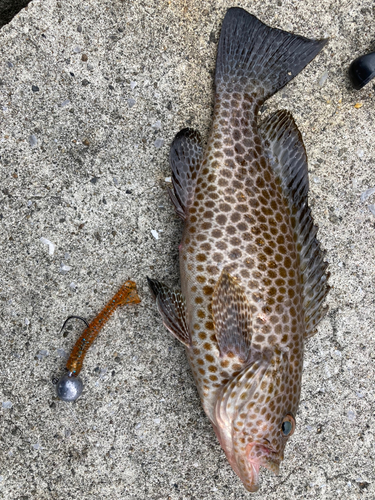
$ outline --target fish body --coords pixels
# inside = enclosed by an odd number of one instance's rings
[[[328,291],[326,269],[307,202],[308,180],[306,155],[301,136],[289,112],[278,111],[259,124],[258,110],[264,101],[301,71],[322,48],[327,41],[311,40],[268,27],[242,9],[234,8],[228,11],[223,23],[218,50],[215,81],[216,90],[213,123],[205,151],[198,133],[189,129],[182,130],[173,141],[170,158],[174,191],[170,193],[177,213],[185,222],[180,252],[181,292],[173,292],[154,280],[149,281],[165,325],[184,344],[203,407],[233,468],[250,492],[259,489],[259,470],[261,465],[277,473],[287,441],[294,431],[296,414],[300,398],[304,345],[325,312],[322,303]]]

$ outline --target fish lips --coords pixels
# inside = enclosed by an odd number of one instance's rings
[[[260,486],[259,475],[260,467],[263,467],[278,475],[280,463],[283,457],[279,454],[271,449],[267,446],[255,442],[249,444],[247,447],[247,477],[243,479],[240,475],[246,489],[250,492],[257,492]]]

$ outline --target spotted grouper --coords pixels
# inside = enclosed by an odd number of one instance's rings
[[[327,40],[312,40],[267,26],[241,8],[230,8],[223,21],[217,55],[213,123],[205,150],[199,133],[190,129],[181,130],[175,138],[170,153],[173,187],[170,195],[177,213],[185,221],[180,253],[181,291],[172,291],[156,280],[149,280],[163,323],[184,345],[204,409],[232,467],[248,491],[255,492],[259,487],[259,471],[261,466],[277,473],[288,440],[295,430],[295,420],[300,398],[304,348],[307,339],[313,335],[326,310],[322,305],[328,291],[326,264],[316,236],[317,232],[307,203],[308,185],[307,158],[301,135],[290,113],[284,110],[273,113],[260,123],[259,110],[264,101],[294,78],[322,49]]]

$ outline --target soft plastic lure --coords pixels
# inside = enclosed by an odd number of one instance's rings
[[[70,318],[78,318],[85,322],[87,326],[73,348],[66,365],[68,373],[61,377],[57,385],[57,394],[60,399],[64,401],[74,401],[81,395],[83,387],[82,380],[78,376],[82,368],[84,358],[88,350],[98,335],[100,331],[114,312],[118,306],[129,304],[136,304],[141,302],[136,290],[136,283],[128,279],[119,290],[94,319],[89,324],[82,318],[75,316],[70,316],[65,322],[63,328]]]

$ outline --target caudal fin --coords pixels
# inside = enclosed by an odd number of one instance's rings
[[[217,57],[215,82],[217,89],[227,87],[233,91],[254,93],[258,95],[260,101],[264,101],[293,79],[321,50],[328,40],[315,40],[296,35],[274,28],[269,27],[241,8],[231,8],[227,12],[222,25]]]

